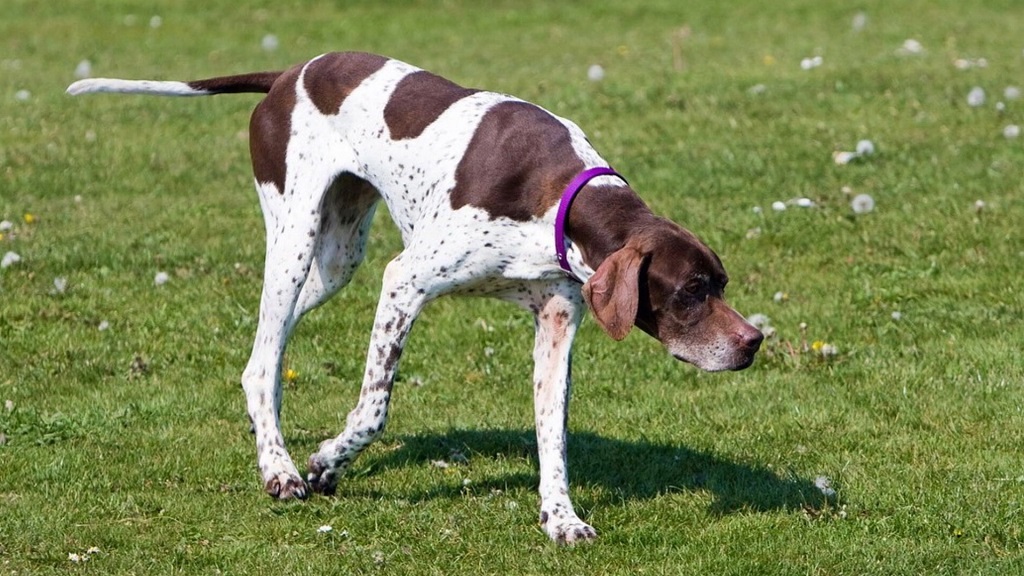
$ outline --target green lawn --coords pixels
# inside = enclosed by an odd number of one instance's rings
[[[0,574],[1024,574],[1024,292],[1024,137],[1006,138],[1006,127],[1024,124],[1024,101],[1005,90],[1024,86],[1024,6],[1017,0],[812,1],[476,2],[305,2],[5,0],[0,19],[0,194],[0,256],[13,252],[22,260],[0,270],[0,547]],[[403,361],[387,434],[356,463],[334,496],[279,504],[262,493],[239,382],[255,329],[263,256],[263,224],[249,169],[246,127],[256,95],[193,99],[64,95],[81,60],[98,76],[186,79],[285,67],[328,50],[367,50],[402,58],[469,86],[513,93],[576,121],[656,211],[685,224],[718,251],[731,275],[729,301],[745,314],[766,314],[774,331],[752,369],[708,375],[670,359],[656,342],[638,332],[617,344],[587,320],[576,344],[569,469],[577,511],[601,533],[595,544],[568,549],[551,544],[537,524],[537,466],[531,400],[532,318],[491,300],[445,299],[432,303],[414,330]],[[289,349],[283,424],[291,452],[299,462],[341,427],[356,398],[383,265],[401,249],[397,232],[381,209],[366,263],[346,291],[302,321]],[[876,153],[840,166],[832,157],[871,139]],[[850,204],[856,194],[871,195],[875,209],[858,215]],[[977,85],[988,95],[982,106],[968,106],[968,93]],[[592,64],[604,67],[603,81],[587,80]],[[818,486],[825,478],[838,493],[827,499]],[[277,50],[260,47],[267,34],[277,36]],[[906,53],[909,38],[924,50]]]

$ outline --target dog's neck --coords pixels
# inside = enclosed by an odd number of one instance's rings
[[[595,271],[609,255],[623,247],[632,236],[663,221],[657,218],[633,190],[627,186],[596,186],[588,185],[580,191],[569,212],[567,234],[576,245],[585,264]]]

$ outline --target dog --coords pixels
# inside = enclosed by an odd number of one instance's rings
[[[485,295],[516,303],[535,317],[533,386],[539,467],[540,523],[551,540],[564,544],[593,540],[597,532],[576,514],[569,496],[566,448],[571,346],[587,307],[606,334],[619,341],[635,326],[660,341],[672,356],[708,371],[739,370],[750,366],[764,336],[722,299],[728,278],[719,257],[690,231],[653,213],[622,177],[608,167],[577,125],[519,98],[464,87],[393,58],[357,52],[324,54],[283,71],[253,73],[186,82],[89,78],[70,85],[68,94],[108,92],[187,96],[241,93],[266,93],[251,115],[250,148],[255,182],[265,220],[267,248],[256,340],[241,379],[257,445],[258,466],[266,492],[279,499],[304,498],[312,491],[332,495],[341,474],[363,450],[383,433],[398,362],[416,317],[429,301],[446,294]],[[288,337],[300,318],[346,285],[363,259],[372,216],[382,198],[402,236],[404,250],[386,265],[359,398],[340,435],[322,443],[308,461],[308,474],[304,480],[286,449],[280,426],[282,358]]]

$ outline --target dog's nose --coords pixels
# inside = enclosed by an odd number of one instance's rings
[[[743,331],[739,339],[742,346],[756,353],[764,339],[764,337],[762,332],[750,325],[749,329]]]

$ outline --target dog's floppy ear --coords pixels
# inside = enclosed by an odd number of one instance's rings
[[[582,287],[584,297],[598,323],[605,332],[615,340],[621,340],[626,337],[635,322],[639,301],[639,277],[644,257],[640,251],[631,246],[626,246],[607,257],[599,266],[596,272]]]

